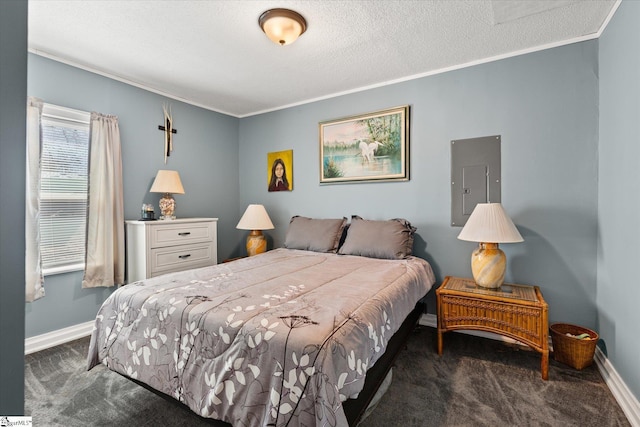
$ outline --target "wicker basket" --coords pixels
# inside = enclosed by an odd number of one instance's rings
[[[598,341],[599,337],[597,333],[589,329],[579,326],[563,323],[556,323],[550,326],[553,348],[554,359],[559,362],[566,364],[578,370],[580,370],[592,364],[596,345]],[[591,339],[579,339],[565,335],[568,333],[575,335],[579,335],[585,333],[589,335]]]

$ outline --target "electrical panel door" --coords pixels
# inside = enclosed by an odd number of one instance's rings
[[[464,226],[468,218],[471,214],[477,203],[496,203],[501,202],[501,188],[500,181],[501,167],[500,150],[501,136],[492,136],[451,141],[451,226]]]

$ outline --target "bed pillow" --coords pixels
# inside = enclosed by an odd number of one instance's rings
[[[398,218],[385,221],[365,220],[358,216],[353,216],[344,243],[339,249],[337,253],[347,255],[356,255],[374,258],[391,259],[403,259],[412,254],[415,229],[407,220]]]
[[[343,229],[347,222],[347,218],[337,219],[316,219],[299,216],[293,216],[291,220],[285,238],[284,247],[291,249],[299,249],[320,252],[325,252],[336,253]]]

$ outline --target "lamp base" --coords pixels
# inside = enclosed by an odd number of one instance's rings
[[[252,230],[247,237],[246,243],[246,247],[248,256],[253,256],[262,253],[266,252],[267,243],[264,235],[261,230]]]
[[[497,243],[480,243],[478,247],[473,252],[471,258],[471,264],[473,276],[476,284],[484,288],[497,289],[504,283],[504,279],[506,268],[506,257],[503,251],[499,248]]]

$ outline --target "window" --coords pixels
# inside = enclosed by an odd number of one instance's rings
[[[84,252],[86,228],[86,217],[88,182],[89,113],[44,103],[42,117],[41,179],[40,194],[40,244],[43,274],[49,274],[84,269]]]

